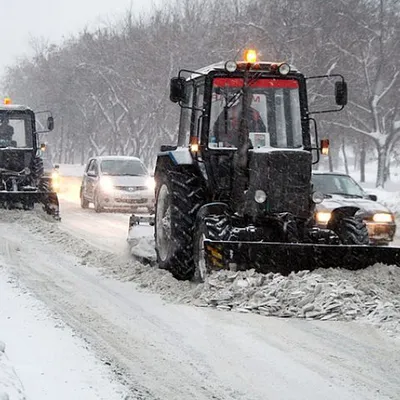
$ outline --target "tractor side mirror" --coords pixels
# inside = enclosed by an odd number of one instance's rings
[[[367,194],[368,199],[372,200],[373,201],[377,201],[377,195],[373,194]]]
[[[49,116],[47,120],[47,128],[50,132],[51,131],[54,129],[54,118],[51,116]]]
[[[340,106],[344,106],[346,105],[348,100],[347,83],[344,81],[339,81],[335,82],[335,98],[336,104]]]
[[[185,79],[180,77],[175,77],[171,79],[170,84],[170,100],[175,103],[179,102],[180,101],[184,101],[186,97],[185,84]]]

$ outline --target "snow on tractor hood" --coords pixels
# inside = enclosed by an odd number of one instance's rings
[[[333,194],[331,195],[325,195],[328,197],[321,202],[317,207],[317,211],[332,211],[340,207],[347,207],[345,206],[357,207],[361,210],[366,214],[374,214],[379,212],[386,213],[392,213],[387,207],[376,201],[364,198],[356,198],[348,197],[345,195],[339,195]]]

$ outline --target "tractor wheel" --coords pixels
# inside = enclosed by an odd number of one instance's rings
[[[195,268],[193,260],[193,237],[196,215],[198,210],[203,202],[204,191],[201,185],[199,178],[194,174],[187,171],[181,172],[174,171],[160,175],[156,191],[155,230],[155,238],[157,258],[158,264],[160,268],[169,270],[176,279],[185,280],[192,279]]]
[[[194,271],[193,281],[198,282],[204,282],[211,271],[211,269],[206,259],[204,248],[204,239],[217,240],[228,240],[229,232],[228,228],[229,224],[228,219],[223,215],[208,215],[197,223],[194,235],[194,252],[193,250],[194,257],[195,273]]]
[[[347,245],[369,245],[369,237],[367,227],[363,221],[355,217],[344,217],[339,220],[336,225],[334,231],[338,236],[342,244]]]
[[[32,166],[32,171],[31,171],[33,179],[38,186],[41,182],[41,178],[43,177],[44,171],[43,161],[40,157],[36,157],[33,159]]]
[[[82,209],[87,209],[89,206],[89,202],[84,196],[82,189],[81,188],[80,195],[80,204]]]

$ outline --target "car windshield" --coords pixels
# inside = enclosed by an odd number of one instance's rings
[[[143,176],[147,175],[147,171],[141,161],[128,159],[118,160],[102,160],[100,167],[103,175],[118,176]]]
[[[365,196],[363,189],[349,176],[345,175],[323,174],[314,174],[312,180],[314,185],[314,189],[325,194],[337,194],[352,197],[360,197],[360,198]]]
[[[249,85],[248,108],[247,116],[250,139],[254,148],[298,148],[302,146],[302,132],[298,81],[294,79],[258,78],[250,81]],[[213,80],[211,114],[210,120],[209,147],[215,148],[228,147],[238,147],[239,125],[243,109],[243,90],[244,80],[240,78],[216,78]]]

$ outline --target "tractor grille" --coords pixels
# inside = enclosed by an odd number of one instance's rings
[[[148,188],[145,186],[116,186],[115,188],[118,190],[122,191],[131,192],[146,190]]]
[[[18,172],[26,167],[31,167],[32,151],[16,150],[9,150],[3,149],[5,150],[0,150],[0,168]]]
[[[268,152],[251,152],[250,156],[249,189],[247,195],[254,199],[255,191],[261,189],[267,194],[267,198],[264,209],[268,212],[275,213],[281,213],[288,212],[299,217],[308,217],[310,210],[310,199],[311,173],[312,160],[310,152],[297,150],[277,150]],[[247,203],[253,203],[251,214],[258,213],[259,207],[251,201]]]

